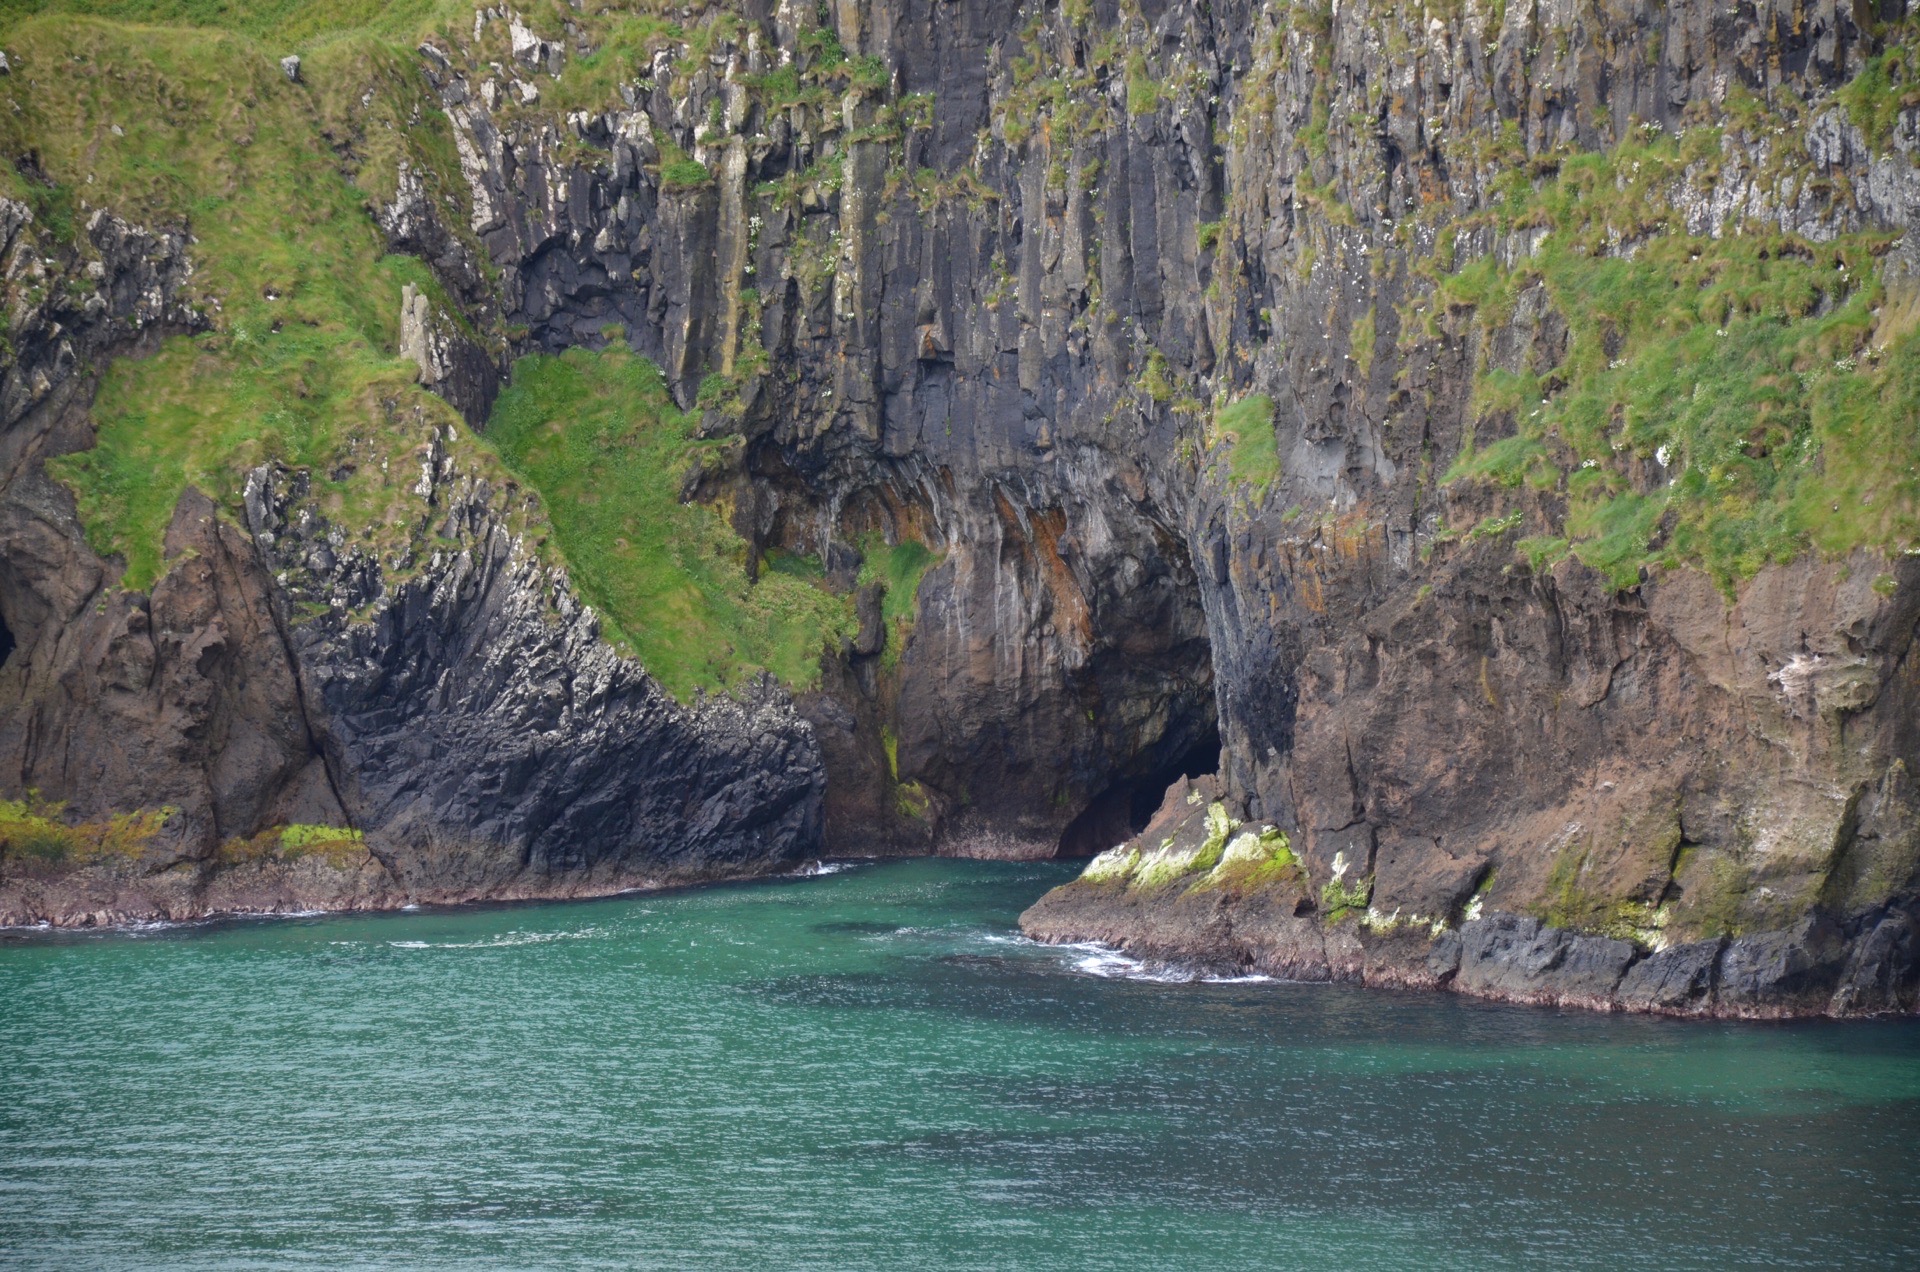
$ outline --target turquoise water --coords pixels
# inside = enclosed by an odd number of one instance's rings
[[[1573,1015],[1334,987],[1127,980],[1123,960],[1013,939],[1017,911],[1071,871],[1058,866],[911,861],[810,878],[594,902],[222,924],[131,934],[0,939],[0,1264],[10,1268],[545,1267],[992,1269],[1920,1266],[1920,1024],[1749,1026]]]

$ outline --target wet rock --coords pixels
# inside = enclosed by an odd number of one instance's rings
[[[1710,1015],[1714,1007],[1713,994],[1715,973],[1726,941],[1715,939],[1678,945],[1649,955],[1630,966],[1620,984],[1617,995],[1618,1005],[1629,1010],[1678,1015]]]
[[[1509,1001],[1604,1008],[1609,1005],[1635,951],[1629,942],[1576,934],[1541,924],[1538,920],[1511,914],[1492,914],[1460,928],[1460,964],[1451,984],[1457,991]]]
[[[1847,963],[1848,947],[1840,929],[1823,915],[1811,914],[1792,929],[1730,939],[1721,955],[1716,978],[1716,1006],[1722,1014],[1770,1018],[1824,1010],[1836,991]]]
[[[1898,909],[1883,916],[1868,916],[1863,932],[1855,941],[1829,1008],[1833,1015],[1864,1015],[1916,1011],[1916,956],[1920,954],[1920,938],[1912,912]]]

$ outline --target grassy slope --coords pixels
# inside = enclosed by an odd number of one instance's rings
[[[689,430],[698,417],[676,410],[657,367],[617,345],[597,354],[578,348],[559,355],[521,358],[488,426],[488,438],[510,466],[541,492],[581,593],[603,613],[616,640],[630,649],[665,687],[684,698],[696,689],[719,687],[763,667],[791,686],[806,687],[817,681],[824,640],[851,633],[850,605],[808,582],[805,570],[770,569],[754,584],[746,576],[745,545],[715,510],[678,502],[681,477],[702,452],[724,449],[729,443],[694,440]]]
[[[160,544],[180,492],[191,483],[235,509],[245,469],[269,458],[308,468],[331,515],[368,539],[387,532],[423,415],[450,426],[452,411],[414,384],[414,367],[395,356],[401,286],[410,281],[438,297],[431,274],[414,258],[387,256],[367,204],[387,191],[403,153],[422,171],[453,172],[450,134],[404,50],[359,30],[336,34],[308,54],[301,85],[289,83],[276,64],[280,48],[226,30],[144,27],[56,15],[15,20],[4,34],[14,73],[0,82],[0,143],[12,154],[36,152],[53,190],[4,171],[0,188],[58,216],[69,241],[96,205],[146,225],[190,227],[194,237],[191,297],[213,322],[210,332],[166,340],[154,356],[111,364],[95,401],[98,447],[52,465],[76,492],[89,541],[128,563],[122,586],[144,590],[163,572]],[[627,355],[530,361],[502,402],[502,451],[541,491],[579,587],[610,620],[610,629],[679,697],[726,686],[763,666],[794,686],[813,682],[823,642],[846,626],[846,604],[790,576],[747,585],[743,546],[714,512],[677,503],[678,474],[694,448],[650,366]],[[92,7],[276,30],[261,10],[229,14],[216,5],[126,5]],[[559,446],[545,448],[522,424],[545,409],[542,426],[564,417]],[[280,5],[285,23],[341,16],[318,5]],[[357,158],[343,160],[332,142],[353,137]],[[389,472],[364,462],[368,453],[393,457]],[[340,468],[349,452],[362,457],[356,472]],[[460,448],[486,465],[469,438]]]
[[[53,465],[76,490],[88,536],[98,550],[126,559],[125,587],[147,588],[161,572],[160,540],[180,491],[190,483],[231,504],[245,468],[268,457],[325,470],[351,434],[389,435],[393,405],[445,416],[446,407],[413,385],[413,368],[395,355],[401,286],[409,280],[437,294],[429,272],[416,260],[387,256],[361,193],[343,177],[322,134],[310,92],[289,82],[255,43],[225,33],[161,28],[133,29],[87,20],[35,18],[6,33],[15,72],[0,82],[0,142],[10,154],[34,152],[57,190],[37,188],[7,171],[8,193],[72,205],[74,230],[100,205],[142,225],[189,227],[195,239],[190,297],[213,321],[212,331],[167,340],[153,357],[113,363],[95,400],[99,447]]]
[[[470,22],[473,6],[452,0],[0,0],[0,24],[10,25],[19,18],[45,13],[102,18],[115,23],[217,29],[244,35],[276,47],[277,55],[300,51],[318,39],[345,32],[364,33],[403,42],[438,25],[464,16]]]
[[[1441,309],[1470,305],[1489,328],[1504,321],[1521,289],[1541,282],[1570,326],[1569,348],[1561,364],[1542,374],[1483,369],[1476,388],[1481,421],[1513,434],[1459,458],[1449,475],[1564,490],[1569,540],[1524,540],[1537,565],[1568,549],[1624,587],[1633,585],[1643,566],[1699,566],[1728,588],[1770,561],[1784,561],[1811,547],[1838,554],[1860,545],[1899,547],[1920,537],[1920,341],[1902,306],[1888,306],[1877,262],[1893,236],[1864,232],[1819,245],[1775,232],[1748,231],[1715,239],[1690,235],[1666,195],[1690,164],[1711,164],[1719,158],[1719,130],[1701,129],[1678,138],[1657,137],[1563,160],[1553,178],[1535,185],[1516,172],[1492,220],[1506,228],[1546,228],[1539,250],[1509,271],[1486,257],[1439,279]],[[1634,460],[1664,460],[1667,483],[1633,479]],[[1631,259],[1609,250],[1623,240],[1640,242]],[[1413,324],[1432,331],[1436,316]]]

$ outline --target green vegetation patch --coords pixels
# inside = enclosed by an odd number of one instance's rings
[[[1245,827],[1231,816],[1223,802],[1210,802],[1204,813],[1204,833],[1197,843],[1180,844],[1181,835],[1167,837],[1156,848],[1144,849],[1127,843],[1096,856],[1083,871],[1079,880],[1090,883],[1118,883],[1130,889],[1155,890],[1177,883],[1186,885],[1186,894],[1196,894],[1219,888],[1243,895],[1275,884],[1298,884],[1303,876],[1287,835],[1273,826]]]
[[[1372,876],[1347,878],[1350,868],[1343,853],[1336,853],[1332,875],[1321,889],[1320,904],[1327,923],[1336,923],[1353,910],[1365,911],[1371,899],[1374,881]]]
[[[671,142],[663,139],[660,144],[661,156],[661,185],[664,190],[681,190],[698,188],[710,185],[713,175],[704,165],[690,157]]]
[[[232,838],[220,846],[215,860],[227,866],[262,861],[294,861],[309,858],[322,860],[335,869],[347,869],[366,863],[368,855],[363,832],[353,828],[311,824],[293,824],[266,829],[248,838]]]
[[[364,834],[359,829],[311,824],[291,824],[282,829],[279,837],[282,851],[290,857],[318,851],[328,851],[343,845],[364,846]]]
[[[1550,926],[1632,942],[1646,950],[1664,946],[1663,934],[1670,920],[1670,908],[1653,902],[1606,897],[1587,887],[1584,879],[1585,851],[1577,846],[1563,851],[1556,859],[1546,884],[1544,904],[1538,908],[1539,917]]]
[[[1194,889],[1215,888],[1243,894],[1282,883],[1297,884],[1303,877],[1287,833],[1269,825],[1255,829],[1250,827],[1242,830],[1227,843],[1207,876],[1194,885]]]
[[[37,790],[29,790],[23,800],[0,800],[0,857],[51,864],[83,865],[106,860],[132,860],[138,857],[177,809],[170,807],[117,814],[101,820],[71,824],[65,820],[66,802],[43,800]]]
[[[418,427],[400,428],[396,419],[452,421],[451,409],[414,385],[415,367],[394,355],[402,286],[410,281],[437,300],[441,294],[426,268],[412,258],[388,257],[361,192],[341,175],[306,88],[289,83],[268,53],[246,39],[214,31],[123,28],[87,20],[34,18],[8,33],[15,73],[0,81],[0,141],[11,154],[34,152],[57,187],[74,192],[77,217],[103,206],[138,224],[192,228],[192,299],[212,321],[212,331],[167,339],[151,358],[118,360],[107,370],[94,403],[98,447],[48,465],[75,492],[89,541],[99,552],[125,559],[124,587],[146,589],[160,576],[163,535],[180,494],[190,483],[235,511],[245,469],[271,458],[311,469],[324,505],[352,525],[380,525],[405,484],[397,478],[384,493],[331,480],[349,439],[370,440],[380,453],[405,454],[418,440]],[[25,181],[8,170],[9,193]]]
[[[1920,532],[1920,340],[1907,307],[1887,306],[1878,263],[1893,237],[1862,232],[1819,243],[1758,228],[1714,238],[1690,235],[1668,196],[1692,166],[1713,163],[1720,153],[1717,130],[1697,130],[1677,138],[1643,135],[1613,151],[1570,156],[1538,187],[1517,171],[1492,219],[1507,232],[1545,231],[1536,252],[1507,270],[1488,257],[1437,279],[1441,311],[1473,308],[1488,325],[1502,322],[1523,290],[1540,283],[1570,327],[1566,356],[1543,373],[1482,369],[1475,388],[1481,421],[1506,421],[1514,435],[1458,457],[1447,478],[1564,489],[1568,549],[1623,589],[1637,582],[1643,567],[1703,567],[1727,590],[1768,562],[1786,561],[1810,547],[1831,553],[1912,543]]]
[[[1835,95],[1852,124],[1862,132],[1876,153],[1885,153],[1891,147],[1892,133],[1902,111],[1920,105],[1920,49],[1916,49],[1916,23],[1908,21],[1884,50],[1868,60],[1858,75]]]
[[[1278,475],[1280,468],[1274,424],[1274,403],[1267,394],[1253,394],[1217,411],[1214,421],[1216,431],[1231,442],[1230,475],[1232,480],[1247,487],[1256,493],[1263,493]]]
[[[917,616],[917,593],[925,574],[944,560],[944,555],[911,538],[902,538],[899,543],[890,545],[877,533],[867,537],[861,545],[864,558],[858,580],[860,585],[883,584],[882,613],[888,639],[881,663],[887,670],[897,665]]]
[[[725,690],[764,669],[795,689],[813,686],[827,642],[852,636],[851,605],[797,574],[774,568],[749,581],[746,544],[715,509],[679,502],[683,478],[700,457],[729,454],[733,442],[696,440],[692,431],[699,416],[677,410],[657,367],[617,343],[598,353],[582,349],[521,359],[495,407],[486,435],[509,467],[540,492],[577,589],[600,612],[609,638],[639,658],[654,677],[683,702],[701,690]]]
[[[1150,114],[1158,109],[1166,95],[1162,85],[1150,74],[1144,53],[1136,51],[1128,56],[1126,63],[1126,92],[1127,110],[1130,115]]]

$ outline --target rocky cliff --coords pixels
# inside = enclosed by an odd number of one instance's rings
[[[1909,556],[1913,404],[1900,371],[1858,387],[1861,363],[1899,360],[1914,204],[1913,115],[1897,87],[1872,114],[1859,85],[1889,63],[1872,15],[1815,6],[1585,8],[1373,12],[1351,4],[1274,39],[1239,83],[1261,121],[1230,120],[1225,164],[1234,198],[1217,240],[1274,335],[1261,343],[1247,387],[1271,394],[1278,470],[1253,490],[1218,467],[1200,474],[1185,512],[1208,612],[1224,739],[1223,789],[1116,851],[1027,914],[1024,927],[1051,940],[1095,936],[1159,957],[1259,968],[1279,975],[1435,986],[1524,1001],[1723,1015],[1906,1010],[1913,1006],[1914,563]],[[1798,298],[1780,292],[1799,260],[1828,276]],[[1269,110],[1298,131],[1288,143],[1261,145]]]
[[[598,624],[542,545],[539,500],[514,486],[442,403],[397,381],[371,408],[376,426],[347,428],[322,477],[272,461],[252,466],[215,500],[189,484],[169,504],[157,579],[141,590],[127,587],[125,558],[104,559],[85,534],[73,491],[50,471],[94,443],[100,370],[114,359],[153,357],[160,342],[219,327],[219,296],[189,296],[195,272],[187,230],[146,231],[97,208],[80,227],[45,225],[26,202],[0,201],[11,305],[0,514],[0,761],[18,798],[1,802],[0,922],[98,923],[259,911],[583,894],[793,867],[818,848],[823,777],[816,743],[786,694],[769,682],[684,707],[600,639]],[[135,478],[164,484],[164,467]]]
[[[80,830],[100,876],[210,880],[318,868],[275,828],[330,826],[354,896],[535,894],[762,868],[818,851],[1114,852],[1027,916],[1038,936],[1109,939],[1160,957],[1561,1002],[1703,1012],[1873,1011],[1913,1006],[1916,514],[1913,29],[1900,6],[1211,3],[613,5],[581,0],[332,34],[283,73],[274,33],[178,35],[234,72],[211,87],[156,53],[126,54],[112,26],[42,16],[8,33],[17,193],[4,513],[14,531],[0,590],[17,693],[0,735],[18,761],[21,821]],[[234,191],[269,144],[349,190],[329,229],[384,310],[339,305],[300,328],[269,307],[327,291],[302,265],[235,271],[249,232],[126,167],[90,184],[139,126],[98,79],[115,56],[162,101],[268,124],[215,134]],[[584,403],[542,399],[527,366],[614,345],[651,359],[687,423],[665,451],[602,430],[573,484],[541,486]],[[143,533],[108,479],[153,446],[167,367],[187,349],[268,386],[179,428],[198,448]],[[615,472],[665,454],[677,497],[716,516],[712,560],[648,556],[639,520],[607,522]],[[382,362],[349,394],[275,344],[348,329]],[[770,629],[697,625],[680,575],[724,567],[726,613],[815,615]],[[716,692],[689,697],[679,631],[715,646]],[[134,854],[108,852],[112,817],[175,809]],[[92,218],[68,246],[44,241],[64,208]],[[289,197],[256,219],[292,227],[320,221]],[[609,621],[657,675],[599,638]],[[779,686],[752,668],[808,665]],[[75,114],[46,98],[84,82]]]

